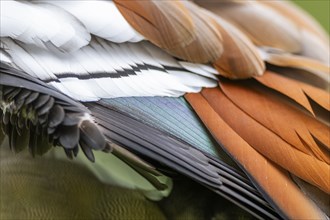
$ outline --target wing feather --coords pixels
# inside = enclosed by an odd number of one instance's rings
[[[197,3],[208,10],[229,21],[232,23],[242,31],[258,46],[265,46],[279,48],[289,52],[297,52],[301,51],[300,38],[298,28],[288,19],[270,8],[255,1],[247,1],[243,3],[230,2],[230,3],[218,1],[211,2],[207,1],[197,1]]]
[[[130,1],[116,0],[115,2],[119,10],[130,24],[141,34],[153,43],[158,46],[165,49],[172,54],[183,59],[195,62],[200,62],[204,63],[209,62],[219,57],[222,52],[222,41],[220,33],[212,26],[212,20],[207,16],[203,16],[202,10],[200,13],[196,13],[188,7],[192,5],[190,2],[170,1],[144,1],[143,3],[138,1]]]
[[[330,111],[330,98],[329,94],[325,91],[307,84],[302,82],[297,81],[280,75],[274,72],[268,71],[261,77],[256,77],[254,78],[264,85],[282,93],[283,94],[291,98],[295,101],[301,105],[311,113],[314,114],[312,107],[308,99],[309,98],[315,101],[321,106],[328,111]]]
[[[239,134],[235,132],[227,122],[222,118],[223,116],[219,112],[221,108],[228,116],[228,110],[219,99],[221,97],[226,99],[225,95],[218,89],[210,89],[202,91],[205,94],[189,94],[185,95],[186,98],[192,106],[211,133],[230,155],[237,160],[243,169],[246,170],[249,175],[263,192],[267,194],[266,198],[272,203],[275,203],[278,212],[282,214],[281,210],[285,211],[285,216],[289,218],[299,219],[310,218],[324,218],[322,212],[308,199],[305,196],[292,181],[286,172],[259,153],[244,140],[243,140]],[[207,96],[204,91],[217,97],[211,105],[206,98],[202,96]],[[243,126],[241,122],[239,126]],[[230,117],[234,117],[232,114]]]
[[[271,94],[261,87],[259,87],[252,82],[244,82],[244,84],[232,83],[222,80],[220,84],[223,91],[230,100],[239,108],[252,118],[272,131],[286,141],[301,151],[307,153],[310,148],[319,160],[329,163],[329,156],[321,151],[319,146],[315,142],[311,134],[321,139],[324,144],[329,148],[328,143],[327,131],[328,133],[330,128],[314,118],[285,103],[285,101],[280,99],[276,96]],[[304,149],[304,144],[302,143],[297,135],[299,135],[309,147],[308,149]],[[255,110],[257,109],[262,109],[261,112]],[[289,123],[293,121],[296,123]]]

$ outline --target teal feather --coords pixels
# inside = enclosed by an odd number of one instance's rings
[[[183,141],[213,156],[221,158],[222,157],[214,140],[210,135],[202,123],[194,112],[184,98],[162,97],[127,97],[129,98],[102,99],[117,111],[124,112],[128,114],[132,117],[152,127],[156,128],[182,140]]]

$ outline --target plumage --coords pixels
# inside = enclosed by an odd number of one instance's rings
[[[315,115],[310,102],[309,99],[311,99],[316,102],[321,106],[329,111],[330,111],[329,106],[330,106],[329,101],[329,93],[325,92],[325,91],[315,87],[309,86],[308,84],[291,79],[287,78],[275,73],[271,72],[267,72],[261,77],[255,77],[256,81],[257,80],[266,86],[275,90],[285,95],[301,105],[312,114]]]
[[[288,218],[298,219],[303,218],[320,219],[325,218],[324,214],[307,198],[300,192],[298,188],[290,179],[290,178],[286,172],[270,161],[252,147],[237,133],[231,127],[218,113],[221,108],[218,103],[209,104],[206,97],[205,99],[203,94],[188,94],[186,97],[193,107],[198,113],[207,127],[211,130],[213,136],[221,142],[225,148],[225,151],[229,153],[253,179],[258,183],[257,187],[268,195],[268,202],[276,204],[275,210],[285,212],[282,214]]]
[[[221,35],[218,30],[214,27],[212,19],[207,16],[200,15],[201,11],[197,15],[194,11],[195,7],[192,3],[188,2],[148,1],[144,2],[132,1],[123,1],[119,0],[114,2],[128,22],[141,34],[147,38],[156,45],[167,50],[170,53],[182,59],[194,62],[202,62],[204,63],[212,61],[219,57],[222,52],[222,40]]]
[[[1,1],[0,92],[0,109],[1,173],[5,175],[0,184],[5,193],[0,196],[0,218],[79,218],[110,219],[223,219],[255,217],[261,219],[329,219],[330,166],[329,71],[329,37],[310,17],[288,2],[240,1],[127,1],[123,0],[105,1]],[[8,149],[17,153],[26,149],[34,156],[9,154]]]
[[[293,134],[290,135],[290,127],[278,129],[275,126],[283,124],[281,120],[294,120],[288,111],[281,111],[281,107],[269,106],[266,100],[271,97],[267,96],[267,99],[262,100],[266,110],[263,113],[259,112],[256,114],[251,115],[251,111],[247,110],[250,105],[259,109],[261,108],[255,103],[253,103],[244,107],[243,101],[239,104],[232,99],[232,96],[227,94],[227,89],[222,89],[227,102],[224,101],[221,103],[227,107],[221,109],[230,109],[231,111],[221,113],[222,118],[247,142],[255,148],[259,152],[276,163],[309,182],[312,181],[319,181],[318,183],[313,182],[314,185],[318,185],[323,191],[328,192],[328,176],[327,172],[328,166],[328,159],[325,151],[323,155],[323,151],[316,145],[314,151],[312,146],[308,146],[308,141],[312,141],[312,138],[298,133],[305,128],[297,122],[301,122],[308,125],[307,119],[301,119],[295,120],[297,124],[292,125],[297,127],[293,129]],[[301,149],[297,143],[291,144],[299,149],[294,149],[289,145],[290,141],[285,138],[289,138],[295,139],[295,134],[297,142],[301,141],[302,148],[306,145],[306,149]],[[280,115],[282,115],[282,118],[276,118],[276,114],[268,117],[262,114],[267,114],[267,109],[274,109]],[[258,133],[258,137],[249,136],[248,134],[250,129]],[[228,112],[230,112],[240,118],[241,121],[234,120]],[[207,97],[207,100],[212,104],[214,99]],[[306,163],[311,165],[307,167],[303,167],[300,165]],[[244,100],[252,100],[250,97],[246,96]],[[225,83],[221,83],[223,87],[226,88]],[[263,140],[267,140],[267,146]],[[310,128],[309,132],[312,132],[312,128]],[[323,157],[323,160],[317,157]],[[324,175],[319,175],[320,172]]]
[[[78,19],[84,26],[88,32],[92,34],[100,37],[107,40],[118,43],[129,42],[135,42],[140,41],[144,38],[138,34],[134,29],[130,27],[126,20],[123,17],[115,6],[113,2],[100,1],[94,2],[83,1],[67,2],[58,2],[49,0],[48,3],[59,7],[70,13]],[[94,11],[98,13],[89,13],[89,11]]]
[[[89,45],[75,52],[68,54],[64,54],[58,51],[52,54],[46,50],[30,45],[22,45],[8,39],[4,39],[3,43],[12,48],[9,54],[19,67],[54,86],[63,92],[78,100],[91,101],[101,98],[135,96],[151,96],[155,95],[164,96],[179,96],[187,92],[197,92],[203,87],[216,87],[216,79],[214,80],[198,76],[200,67],[193,69],[197,75],[193,74],[178,62],[167,54],[150,44],[146,42],[135,45],[128,43],[117,45],[105,41],[101,39],[93,39]],[[27,67],[25,62],[21,60],[31,59],[33,63],[33,68]],[[84,90],[83,88],[92,86],[94,90]],[[161,61],[153,58],[159,56]],[[186,81],[187,72],[190,79]],[[212,72],[207,75],[213,75]],[[129,58],[126,54],[130,54]]]
[[[65,11],[61,10],[50,5],[41,3],[40,5],[32,5],[27,2],[7,1],[1,1],[2,14],[1,25],[1,37],[11,37],[25,43],[37,45],[41,47],[49,47],[53,46],[57,47],[61,50],[70,51],[75,50],[84,46],[87,45],[91,37],[89,33],[85,29],[74,17]],[[22,16],[26,13],[30,14],[29,18]],[[12,13],[12,11],[16,11],[16,13]],[[40,19],[41,16],[44,19]],[[58,19],[53,19],[55,17]]]
[[[249,39],[244,36],[239,30],[232,26],[227,22],[220,18],[216,18],[217,22],[224,28],[218,27],[222,33],[226,43],[224,46],[224,54],[214,62],[214,66],[217,68],[221,75],[231,78],[235,79],[248,78],[252,76],[258,76],[262,75],[265,70],[265,66],[264,62],[261,58],[256,49],[252,44]]]
[[[219,15],[227,19],[236,25],[258,46],[267,46],[282,49],[288,52],[297,52],[301,50],[300,39],[297,29],[290,20],[282,16],[275,11],[270,9],[266,6],[264,6],[256,2],[236,3],[224,3],[214,2],[210,2],[198,1],[198,4]],[[238,14],[241,16],[234,16]]]
[[[288,1],[258,1],[262,4],[264,4],[274,9],[279,13],[280,13],[286,17],[288,17],[291,21],[295,23],[299,26],[307,29],[307,30],[312,32],[322,38],[325,42],[329,41],[328,36],[328,35],[324,29],[306,12],[298,8],[292,3]]]
[[[264,4],[274,9],[279,13],[284,15],[284,16],[289,18],[293,22],[300,28],[301,39],[303,47],[301,53],[308,57],[312,57],[325,63],[329,65],[330,52],[327,48],[329,47],[329,39],[328,35],[322,27],[304,11],[300,10],[291,3],[287,1],[260,1],[261,4]]]
[[[314,75],[324,81],[327,86],[329,83],[329,66],[317,60],[312,59],[304,57],[304,56],[289,54],[285,52],[279,50],[275,50],[267,48],[259,50],[264,60],[271,64],[278,66],[287,67],[297,68],[298,69],[305,70],[311,74]]]

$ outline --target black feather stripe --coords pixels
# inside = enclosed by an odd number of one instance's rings
[[[174,71],[182,71],[189,72],[189,71],[181,67],[176,67],[164,65],[165,66],[159,67],[154,65],[148,64],[136,64],[129,66],[132,68],[124,68],[120,70],[115,70],[115,72],[93,72],[89,74],[85,74],[75,72],[75,73],[68,72],[62,73],[55,73],[53,74],[57,77],[55,78],[44,79],[43,82],[47,83],[56,82],[60,82],[61,79],[72,78],[76,78],[80,80],[98,79],[107,78],[114,78],[114,79],[118,78],[127,77],[131,76],[136,75],[142,71],[140,70],[155,70],[163,72]]]
[[[88,74],[76,73],[54,73],[57,79],[51,78],[44,80],[42,80],[46,83],[55,82],[60,82],[61,79],[70,78],[76,78],[82,80],[94,79],[109,78],[117,78],[128,77],[134,75],[138,75],[136,74],[142,71],[140,70],[155,70],[164,72],[168,72],[165,70],[184,70],[183,68],[179,68],[164,66],[163,68],[156,66],[148,64],[135,64],[137,65],[133,65],[129,66],[132,68],[124,68],[120,70],[115,70],[115,72],[95,72]]]

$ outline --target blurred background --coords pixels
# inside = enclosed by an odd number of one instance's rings
[[[293,0],[294,4],[295,3],[306,11],[308,11],[312,16],[318,20],[321,25],[326,29],[329,34],[330,32],[330,23],[329,25],[330,19],[329,13],[330,9],[330,1],[328,0]]]

